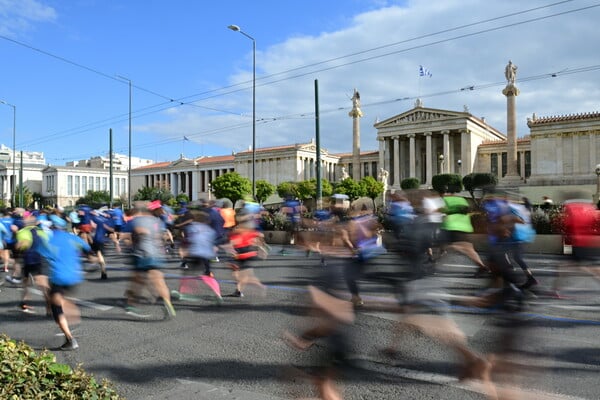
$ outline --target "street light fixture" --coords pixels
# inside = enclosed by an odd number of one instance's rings
[[[13,178],[13,186],[11,189],[11,196],[12,194],[11,202],[12,208],[16,207],[15,201],[16,181],[16,106],[7,102],[3,100],[0,100],[0,103],[4,104],[13,108],[13,145],[12,158],[13,174],[12,172]],[[22,198],[20,200],[22,203]]]
[[[129,79],[119,75],[117,75],[118,78],[128,82],[129,88],[129,96],[128,131],[128,208],[131,209],[131,172],[132,134],[132,81]],[[112,159],[112,154],[110,156]]]
[[[256,103],[255,99],[256,85],[256,42],[254,38],[243,31],[242,31],[240,27],[236,25],[229,25],[228,28],[233,31],[239,32],[246,37],[252,40],[253,48],[253,70],[252,93],[252,194],[253,200],[255,200],[256,190],[255,162],[256,160]]]

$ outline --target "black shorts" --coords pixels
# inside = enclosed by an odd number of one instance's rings
[[[74,291],[75,286],[71,286],[59,285],[51,283],[50,282],[50,286],[49,295],[51,296],[54,294],[60,294],[64,296],[66,294],[72,294]]]
[[[44,264],[40,262],[41,263],[29,264],[25,264],[23,267],[23,277],[35,276],[42,275],[47,275],[47,269]]]
[[[96,252],[103,252],[104,250],[104,242],[98,242],[94,241],[91,246],[92,251]]]
[[[122,231],[122,225],[116,225],[113,227],[114,231],[114,232],[119,233]]]
[[[210,260],[205,258],[199,257],[187,256],[189,257],[185,257],[185,261],[189,268],[184,270],[184,275],[197,275],[199,271],[205,272],[206,271],[210,271]]]

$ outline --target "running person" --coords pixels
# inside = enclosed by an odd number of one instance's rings
[[[183,277],[180,279],[179,290],[171,292],[172,298],[185,299],[186,296],[196,294],[199,279],[208,285],[215,293],[218,303],[222,302],[220,288],[218,282],[214,279],[214,275],[210,266],[211,261],[215,256],[215,244],[217,235],[213,228],[209,225],[209,214],[200,211],[198,212],[193,212],[195,218],[194,222],[185,225],[186,253],[185,262],[188,268],[184,269]]]
[[[49,293],[51,312],[56,323],[64,334],[66,339],[65,343],[59,348],[63,350],[76,350],[79,346],[70,329],[68,318],[74,318],[77,322],[79,318],[79,310],[73,303],[65,298],[65,294],[71,292],[73,288],[83,280],[80,253],[91,251],[89,244],[79,237],[66,231],[68,222],[56,215],[51,215],[50,220],[52,221],[54,230],[47,244],[41,252],[49,264],[49,280],[50,286]]]
[[[46,301],[47,311],[49,311],[48,292],[48,278],[47,267],[40,254],[41,249],[49,239],[49,235],[37,225],[38,222],[35,215],[31,212],[25,212],[23,219],[25,226],[16,233],[16,249],[22,251],[23,269],[23,293],[20,308],[23,312],[34,312],[33,308],[29,303],[30,300],[28,287],[33,285],[29,278],[31,277],[36,286],[40,288]]]
[[[169,290],[164,279],[164,275],[160,270],[162,254],[162,240],[161,221],[151,213],[146,204],[137,204],[134,210],[133,218],[130,222],[131,226],[133,267],[133,274],[129,289],[127,291],[127,311],[132,314],[135,313],[135,298],[140,288],[146,284],[146,280],[149,280],[151,284],[163,301],[166,310],[169,317],[174,317],[176,313],[171,302]]]

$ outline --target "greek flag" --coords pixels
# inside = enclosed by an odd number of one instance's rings
[[[432,73],[426,68],[421,65],[419,67],[419,75],[421,76],[425,76],[432,77]]]

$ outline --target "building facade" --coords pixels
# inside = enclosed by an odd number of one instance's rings
[[[423,103],[418,99],[413,109],[379,122],[374,125],[377,130],[377,139],[379,143],[379,164],[389,172],[389,185],[391,189],[399,189],[403,178],[418,178],[424,187],[429,187],[433,176],[442,173],[456,173],[464,176],[474,171],[478,161],[476,157],[478,147],[486,141],[506,141],[506,136],[486,123],[484,119],[476,118],[466,110],[461,112],[428,108],[423,107]]]

